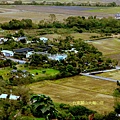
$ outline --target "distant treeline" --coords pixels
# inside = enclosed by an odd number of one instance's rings
[[[56,33],[57,33],[58,28],[71,29],[76,32],[82,33],[83,32],[89,32],[102,33],[106,33],[108,34],[113,33],[115,34],[120,33],[120,20],[118,20],[114,18],[111,17],[107,18],[102,18],[100,19],[95,16],[91,16],[87,18],[86,19],[83,15],[82,17],[78,16],[72,17],[74,16],[69,17],[62,22],[56,20],[56,16],[54,14],[50,14],[50,19],[48,20],[42,20],[38,22],[40,23],[32,23],[34,22],[30,19],[24,19],[20,20],[12,19],[11,21],[3,23],[0,24],[0,27],[3,29],[9,30],[26,29],[39,29],[43,30],[44,28],[44,31],[41,31],[41,34],[47,34],[49,33],[47,32],[52,32],[48,34]],[[49,31],[49,28],[54,28],[55,31]]]
[[[49,1],[35,2],[37,1],[27,2],[25,3],[20,0],[12,2],[10,2],[4,1],[0,2],[0,5],[48,5],[63,6],[90,6],[105,7],[113,7],[120,6],[115,2],[106,3],[98,2],[94,2],[96,3],[90,2],[83,2],[85,3],[77,2],[50,2],[52,1],[48,2]]]

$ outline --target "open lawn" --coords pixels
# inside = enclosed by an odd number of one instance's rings
[[[44,77],[54,76],[59,73],[59,71],[54,69],[46,68],[36,68],[30,69],[27,67],[22,66],[24,65],[17,65],[17,69],[20,70],[26,70],[35,76],[32,77],[35,79],[36,79]],[[12,69],[13,71],[13,68],[7,67],[3,68],[0,69],[0,74],[3,78],[4,80],[8,80],[9,79],[9,75],[8,75],[11,71]],[[36,74],[37,72],[37,76]]]
[[[53,81],[50,81],[48,80],[35,83],[29,85],[29,88],[36,94],[44,94],[50,96],[54,102],[66,103],[72,105],[76,104],[78,105],[82,105],[94,110],[95,110],[101,113],[108,112],[112,111],[113,109],[114,103],[114,99],[112,95],[114,90],[116,87],[116,83],[112,82],[105,81],[91,78],[83,76],[75,76],[73,77],[65,78]]]
[[[34,77],[32,78],[36,79],[44,77],[54,76],[58,74],[59,72],[60,71],[50,68],[32,68],[24,67],[24,65],[17,65],[17,68],[20,70],[26,70],[32,74],[34,74]],[[37,72],[37,76],[36,74]],[[44,71],[45,71],[45,72],[44,73]]]

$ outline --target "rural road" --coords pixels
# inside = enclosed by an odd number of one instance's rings
[[[9,59],[15,62],[17,62],[21,64],[23,64],[27,62],[23,60],[15,59],[10,57],[6,57],[6,59]]]
[[[120,66],[116,66],[115,69],[105,70],[92,72],[86,73],[80,73],[80,75],[81,75],[94,78],[108,81],[115,82],[120,81],[120,80],[116,80],[111,78],[108,78],[100,76],[92,75],[95,74],[107,72],[115,71],[116,70],[120,70]]]

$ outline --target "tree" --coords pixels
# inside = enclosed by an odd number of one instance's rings
[[[50,18],[50,22],[54,23],[52,22],[56,21],[56,18],[55,14],[51,14],[49,16]]]
[[[24,86],[19,86],[15,88],[8,88],[12,90],[12,94],[15,95],[19,96],[21,97],[17,100],[15,100],[9,99],[9,97],[5,99],[0,99],[0,120],[17,120],[18,117],[21,117],[21,114],[25,113],[23,111],[27,110],[26,111],[26,113],[31,113],[31,111],[29,111],[30,105],[29,106],[30,100],[30,90]],[[10,94],[11,93],[8,93],[8,97]]]
[[[38,54],[40,55],[36,54],[33,54],[30,58],[30,65],[33,66],[42,66],[45,62],[46,60],[47,62],[48,58],[46,55]]]
[[[120,114],[120,82],[118,80],[116,84],[117,84],[117,87],[114,91],[113,95],[115,98],[114,108],[114,112],[117,114]]]
[[[14,1],[14,4],[17,5],[22,5],[22,1],[20,0],[16,1]]]
[[[10,120],[15,119],[20,111],[19,112],[20,108],[19,110],[20,104],[18,101],[9,100],[7,99],[5,100],[1,100],[0,109],[0,120]]]
[[[56,118],[57,116],[57,110],[56,110],[54,105],[53,102],[49,96],[47,96],[40,94],[42,95],[35,95],[31,98],[32,108],[33,115],[37,117],[44,117],[48,120],[50,120],[52,118]]]

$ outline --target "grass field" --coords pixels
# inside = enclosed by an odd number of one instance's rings
[[[93,44],[97,49],[98,47],[98,50],[102,52],[105,57],[109,57],[113,59],[118,60],[118,65],[120,65],[120,48],[119,50],[120,43],[120,39],[116,38],[110,38],[106,39],[93,41],[89,44]]]
[[[118,69],[117,71],[111,72],[103,73],[98,76],[101,76],[111,78],[116,80],[120,80],[120,71]]]
[[[22,66],[24,65],[18,65],[17,68],[19,70],[26,70],[32,74],[34,74],[34,77],[32,78],[36,79],[44,77],[54,76],[59,73],[59,71],[54,69],[46,68],[42,68],[30,69],[27,67]],[[6,68],[1,68],[0,71],[0,75],[2,75],[3,79],[8,80],[9,79],[9,75],[8,75],[11,71],[12,69],[13,71],[13,68],[5,67]],[[44,74],[43,71],[46,71]],[[35,74],[38,73],[38,75]]]
[[[7,72],[8,74],[12,69],[13,68],[6,67],[4,68],[0,68],[0,75],[2,76],[4,80],[7,80],[8,78]]]
[[[116,38],[107,38],[109,39],[97,40],[90,43],[92,44],[96,47],[99,49],[97,50],[99,50],[105,55],[111,55],[109,54],[113,55],[112,54],[120,53],[120,49],[119,48],[120,44],[120,40]]]
[[[65,78],[53,81],[44,81],[32,84],[29,85],[30,89],[36,94],[45,94],[50,96],[54,102],[66,103],[71,105],[76,104],[84,105],[85,106],[89,108],[97,111],[104,114],[104,112],[109,112],[113,110],[114,103],[114,99],[112,95],[114,90],[116,87],[116,83],[112,82],[105,81],[101,80],[93,79],[88,77],[82,76],[73,76],[75,77]],[[85,103],[81,103],[82,100]]]
[[[79,39],[86,40],[90,40],[90,37],[93,36],[100,36],[100,34],[94,33],[72,33],[68,34],[64,33],[66,34],[47,34],[42,36],[49,38],[49,40],[53,40],[54,38],[58,39],[56,38],[65,38],[67,36],[73,36],[74,39]]]
[[[110,17],[108,16],[114,17],[116,13],[119,13],[120,11],[120,7],[105,7],[107,8],[101,7],[89,7],[73,6],[42,6],[34,6],[20,5],[16,6],[10,5],[12,6],[6,5],[4,6],[0,6],[0,22],[6,22],[11,20],[12,19],[27,19],[27,18],[31,19],[35,22],[39,22],[41,20],[47,20],[51,19],[49,17],[50,14],[55,14],[57,19],[57,20],[62,21],[68,17],[71,16],[87,16],[85,17],[92,16],[96,16],[101,18],[102,17]]]
[[[51,68],[32,68],[24,67],[24,65],[19,65],[16,67],[20,70],[26,70],[32,74],[36,75],[33,77],[35,79],[49,76],[54,76],[59,73],[59,71]],[[44,74],[43,71],[46,71]],[[38,75],[35,74],[38,73]]]
[[[120,13],[120,7],[98,7],[95,9],[89,10],[90,12],[99,13],[97,14],[101,13],[114,14],[118,13],[119,11]]]

